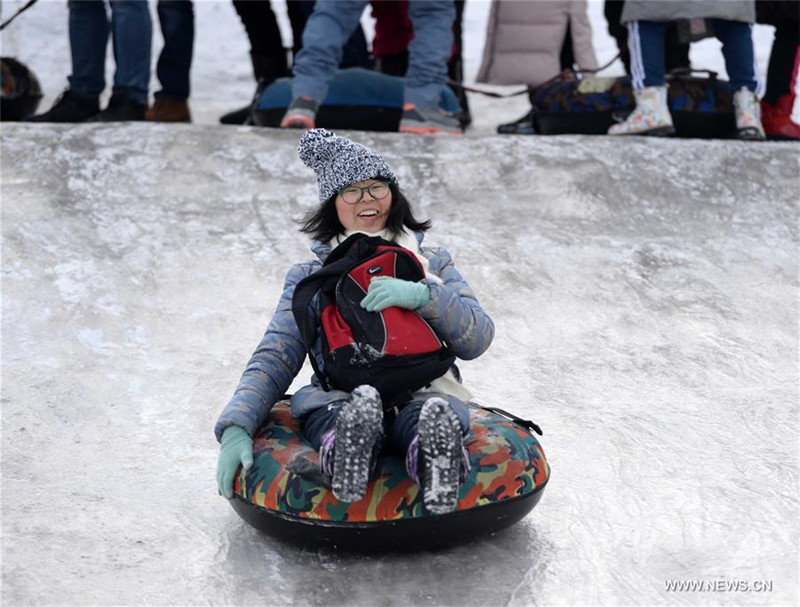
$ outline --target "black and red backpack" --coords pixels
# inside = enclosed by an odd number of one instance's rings
[[[369,384],[378,390],[387,406],[392,406],[447,372],[456,359],[429,324],[412,310],[392,306],[379,312],[369,312],[359,305],[367,293],[371,279],[380,275],[417,282],[425,276],[423,266],[412,252],[384,239],[358,233],[349,237],[332,251],[321,269],[298,282],[293,295],[292,310],[314,370],[325,390],[336,389],[350,392],[359,385]],[[320,369],[313,350],[317,332],[308,309],[318,292],[321,320],[321,334],[324,371]]]

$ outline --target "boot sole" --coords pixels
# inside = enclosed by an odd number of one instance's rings
[[[376,406],[361,406],[352,401],[344,405],[336,421],[332,490],[337,499],[346,502],[360,501],[364,496],[368,486],[374,448],[382,431],[382,412],[379,400]]]
[[[284,118],[280,125],[280,128],[309,129],[315,128],[315,121],[310,116],[294,115]]]
[[[426,510],[434,514],[444,514],[452,511],[457,507],[460,483],[462,439],[460,423],[447,402],[442,399],[435,398],[426,402],[420,414],[418,429],[424,464],[423,491],[423,498]]]
[[[766,139],[770,141],[800,141],[800,137],[796,137],[784,135],[766,133]]]
[[[675,130],[674,126],[664,126],[652,129],[637,131],[633,131],[621,133],[607,133],[612,136],[643,136],[666,137],[675,135]]]
[[[766,139],[766,137],[758,131],[758,129],[752,127],[748,127],[743,129],[738,130],[736,138],[740,140],[755,141],[762,141]]]
[[[404,126],[401,125],[398,129],[398,132],[416,134],[442,134],[456,136],[464,135],[462,131],[454,131],[442,129],[435,127],[426,127]]]

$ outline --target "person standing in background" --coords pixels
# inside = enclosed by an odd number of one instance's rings
[[[765,94],[761,102],[762,118],[764,129],[768,138],[781,139],[800,139],[800,126],[791,119],[796,97],[796,90],[800,65],[800,1],[756,0],[756,22],[769,24],[775,27],[774,39],[769,60]]]
[[[192,122],[188,102],[190,91],[190,73],[193,53],[194,31],[194,12],[191,0],[158,0],[157,10],[164,43],[157,64],[157,76],[162,88],[155,95],[154,105],[146,111],[146,120],[160,122]]]
[[[315,0],[286,0],[287,13],[291,26],[293,41],[290,61],[288,51],[284,46],[276,16],[269,0],[233,0],[233,5],[246,31],[250,45],[250,55],[254,76],[258,86],[256,94],[271,83],[280,78],[291,76],[291,64],[302,48],[302,37],[308,17],[314,10]],[[357,66],[372,69],[372,60],[368,52],[366,38],[361,27],[357,27],[346,43],[339,67],[344,68]],[[220,124],[252,124],[251,117],[253,102],[220,117]]]
[[[492,5],[487,26],[487,33],[482,63],[476,81],[501,85],[516,84],[526,84],[532,87],[543,83],[576,64],[581,69],[593,70],[598,67],[592,44],[592,29],[587,14],[586,0],[562,0],[543,2],[520,2],[512,0],[495,0]],[[530,134],[534,132],[532,110],[518,121],[498,126],[498,132],[505,134]]]
[[[455,6],[451,0],[418,0],[409,3],[409,16],[413,25],[414,37],[409,46],[409,66],[405,78],[405,99],[399,131],[420,134],[461,134],[461,127],[456,117],[440,109],[441,92],[446,85],[447,63],[452,54],[453,33],[452,28],[455,17]],[[292,101],[281,123],[281,128],[315,128],[318,107],[327,95],[329,82],[340,62],[345,42],[358,25],[368,0],[319,0],[307,22],[303,37],[303,49],[295,60],[292,88]]]
[[[148,102],[152,37],[152,24],[147,0],[108,0],[112,15],[109,20],[105,0],[70,0],[68,4],[69,14],[69,36],[72,74],[68,77],[69,86],[48,112],[28,118],[31,122],[141,121],[145,119]],[[98,99],[105,88],[105,60],[109,34],[112,39],[116,68],[111,98],[107,107],[101,112]]]
[[[755,5],[753,0],[698,0],[681,2],[626,0],[621,20],[628,25],[631,68],[636,107],[626,120],[609,128],[608,135],[672,135],[675,131],[667,100],[664,42],[666,23],[671,21],[703,19],[708,20],[715,36],[722,41],[722,49],[733,95],[737,137],[741,139],[763,140],[765,136],[761,122],[759,101],[756,95],[757,84],[752,34],[751,29],[755,19]]]

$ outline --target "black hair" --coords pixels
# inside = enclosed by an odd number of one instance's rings
[[[316,241],[327,243],[336,236],[344,233],[345,229],[340,222],[336,211],[335,200],[338,194],[334,194],[327,200],[308,212],[301,222],[301,232],[308,234]],[[398,235],[405,228],[413,232],[419,231],[424,232],[431,228],[431,220],[420,221],[415,218],[410,203],[396,184],[389,183],[390,190],[392,195],[392,202],[385,228]],[[375,179],[389,181],[380,177]]]

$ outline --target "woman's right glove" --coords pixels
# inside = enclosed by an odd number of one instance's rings
[[[235,476],[240,464],[247,470],[253,465],[253,441],[247,431],[238,426],[229,426],[224,431],[221,438],[221,448],[218,460],[217,477],[219,493],[228,499],[233,498],[233,486]]]
[[[415,282],[384,276],[374,278],[370,283],[367,296],[361,301],[361,307],[371,312],[378,312],[392,306],[397,306],[411,310],[415,310],[427,304],[430,300],[430,290],[427,284],[420,282]]]

